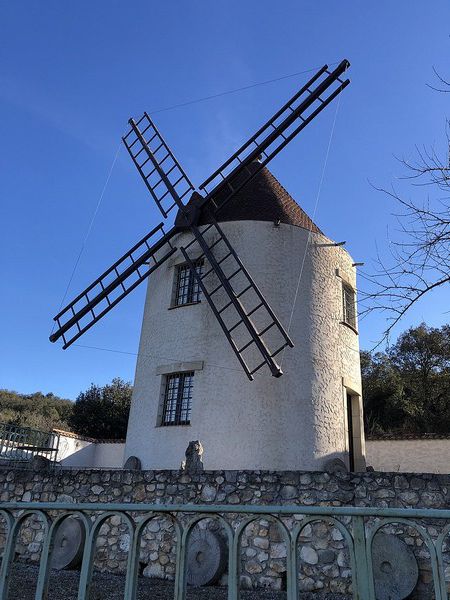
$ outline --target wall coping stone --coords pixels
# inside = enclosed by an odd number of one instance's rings
[[[416,440],[420,441],[427,440],[441,440],[450,439],[450,433],[405,433],[400,432],[396,433],[384,432],[386,433],[372,434],[366,434],[365,438],[367,442],[368,441],[405,440]]]
[[[121,444],[125,444],[126,439],[101,439],[93,438],[72,432],[67,431],[55,428],[53,428],[52,431],[62,435],[62,436],[89,442],[97,444],[114,443]]]

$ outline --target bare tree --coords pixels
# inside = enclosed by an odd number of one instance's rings
[[[387,315],[387,323],[383,339],[388,337],[392,329],[412,306],[432,290],[450,284],[450,120],[447,118],[445,132],[447,143],[446,156],[441,156],[433,149],[420,148],[416,147],[417,157],[415,162],[400,160],[406,172],[404,179],[409,179],[414,186],[423,187],[427,198],[418,201],[407,199],[395,189],[375,188],[393,199],[399,208],[395,216],[399,225],[399,239],[390,241],[390,256],[387,261],[378,257],[374,273],[362,273],[368,289],[360,293],[361,315],[380,310]],[[443,93],[450,92],[450,84],[435,72],[439,82],[438,87],[432,88]]]

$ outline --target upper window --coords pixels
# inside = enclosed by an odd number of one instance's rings
[[[166,375],[166,381],[164,394],[163,415],[162,413],[161,425],[165,426],[176,425],[186,425],[190,424],[193,382],[194,372],[189,372],[175,373]]]
[[[201,289],[188,264],[183,264],[176,267],[176,276],[173,306],[178,306],[200,302],[202,293]],[[203,271],[204,261],[202,258],[193,263],[197,274],[201,275]]]
[[[356,330],[357,325],[356,318],[356,305],[355,292],[352,287],[344,283],[343,286],[343,321],[354,329]]]

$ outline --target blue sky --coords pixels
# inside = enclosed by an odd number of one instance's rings
[[[0,200],[1,204],[0,387],[26,392],[41,390],[73,399],[92,382],[104,384],[116,376],[133,379],[146,285],[139,288],[78,342],[83,345],[121,351],[109,352],[77,346],[64,351],[48,341],[53,316],[58,308],[129,117],[308,69],[348,58],[352,83],[342,96],[316,216],[317,223],[332,239],[345,240],[354,260],[369,262],[386,247],[387,231],[395,227],[392,203],[369,185],[389,186],[403,171],[394,156],[413,157],[416,143],[443,149],[447,96],[431,91],[426,84],[433,83],[433,65],[448,77],[450,4],[446,1],[286,1],[275,3],[264,0],[215,2],[199,1],[64,2],[49,0],[42,2],[0,2]],[[302,75],[154,115],[156,122],[192,179],[198,184],[293,93],[306,78]],[[161,219],[123,149],[119,155],[68,293],[69,300]],[[335,112],[336,104],[320,116],[272,164],[271,169],[307,212],[312,213]],[[448,321],[448,296],[440,289],[415,307],[395,332],[423,321],[436,326]],[[385,324],[383,318],[377,315],[361,323],[361,346],[368,348],[379,338]],[[406,194],[423,193],[404,186]]]

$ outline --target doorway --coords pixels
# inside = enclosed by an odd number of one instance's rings
[[[349,462],[349,471],[353,472],[355,469],[355,456],[354,439],[353,416],[353,399],[352,395],[347,392],[346,396],[347,414],[347,430],[348,440]]]

